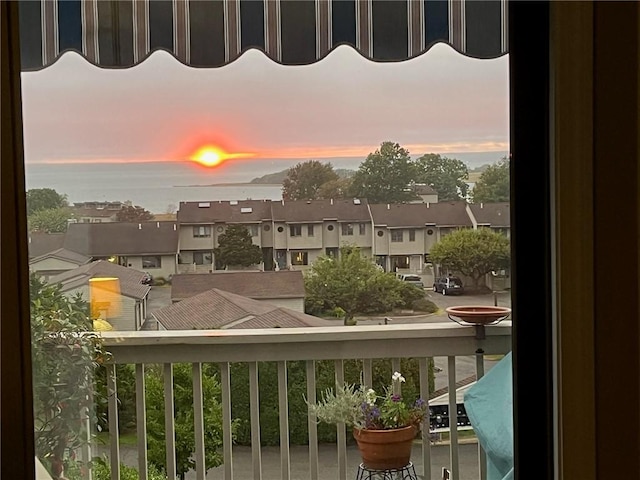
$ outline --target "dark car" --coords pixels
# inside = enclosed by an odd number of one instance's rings
[[[442,293],[443,295],[460,294],[464,294],[464,289],[462,281],[459,277],[451,276],[444,277],[440,277],[435,280],[433,287],[433,291],[437,293]]]

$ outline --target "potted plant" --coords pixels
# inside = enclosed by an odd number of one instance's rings
[[[421,398],[412,403],[408,403],[403,400],[400,386],[406,379],[398,372],[394,372],[391,382],[382,395],[378,395],[374,390],[363,385],[347,384],[335,389],[328,389],[323,392],[319,401],[315,403],[308,403],[310,413],[315,415],[318,421],[333,424],[343,424],[353,428],[353,434],[359,449],[364,467],[373,470],[382,470],[399,469],[409,464],[412,445],[427,412],[428,406],[427,402]]]

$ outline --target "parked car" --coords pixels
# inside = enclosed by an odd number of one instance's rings
[[[424,288],[424,285],[422,279],[419,275],[405,274],[399,274],[398,277],[400,280],[417,286],[420,288]]]
[[[437,293],[442,293],[443,295],[460,294],[464,294],[464,289],[462,281],[459,277],[451,276],[444,277],[440,277],[435,280],[433,287],[433,291]]]

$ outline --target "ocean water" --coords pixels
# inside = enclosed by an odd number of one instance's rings
[[[254,178],[281,171],[307,159],[249,159],[228,161],[215,168],[206,168],[191,162],[168,162],[90,163],[26,164],[25,180],[27,190],[38,188],[54,188],[58,193],[66,194],[70,202],[103,201],[130,201],[154,213],[168,212],[170,206],[178,207],[181,201],[201,201],[263,199],[281,200],[281,185],[248,184]],[[500,159],[504,154],[497,152],[483,152],[471,154],[447,154],[447,156],[464,160],[471,168],[487,163],[492,163]],[[336,168],[357,169],[363,158],[324,158]]]

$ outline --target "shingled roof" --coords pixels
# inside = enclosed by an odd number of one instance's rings
[[[92,259],[85,255],[75,252],[67,250],[63,248],[60,248],[55,250],[36,257],[31,258],[29,262],[31,265],[47,258],[52,258],[70,262],[80,265],[82,265],[87,263]]]
[[[198,294],[177,303],[155,310],[150,314],[165,328],[169,330],[263,328],[279,327],[284,328],[320,326],[332,325],[332,322],[286,308],[280,307],[214,288]]]
[[[153,222],[146,222],[77,223],[69,225],[64,242],[64,248],[93,257],[103,257],[115,255],[168,255],[177,253],[179,232],[175,222]]]
[[[143,299],[148,294],[150,287],[141,283],[146,273],[134,269],[122,266],[103,260],[98,260],[74,269],[61,273],[50,278],[49,283],[58,283],[62,284],[61,289],[64,292],[69,291],[87,284],[91,278],[115,277],[119,279],[120,285],[120,293],[125,296],[137,299]]]
[[[282,298],[301,298],[305,295],[303,275],[301,271],[285,270],[281,271],[250,271],[224,272],[201,274],[179,274],[173,275],[171,293],[172,301],[180,301],[184,299],[215,288],[253,299],[260,300]]]
[[[29,232],[28,247],[29,258],[35,258],[62,248],[64,244],[65,234],[63,233],[53,233]]]
[[[498,202],[496,203],[488,203],[470,204],[469,206],[478,224],[497,228],[503,228],[510,227],[510,202]]]
[[[241,201],[213,201],[191,202],[181,202],[177,214],[177,219],[180,224],[245,223],[258,223],[264,220],[271,221],[271,200],[243,200]]]
[[[466,210],[466,203],[462,201],[456,202],[421,203],[399,204],[380,204],[370,205],[372,215],[375,226],[386,226],[392,228],[398,228],[402,227],[413,228],[420,228],[426,225],[434,225],[440,227],[472,227],[473,225]]]
[[[306,201],[302,200],[290,201],[272,202],[273,221],[292,223],[298,223],[321,222],[325,220],[336,220],[342,222],[370,222],[370,216],[366,199],[326,199],[324,200],[314,200]]]

